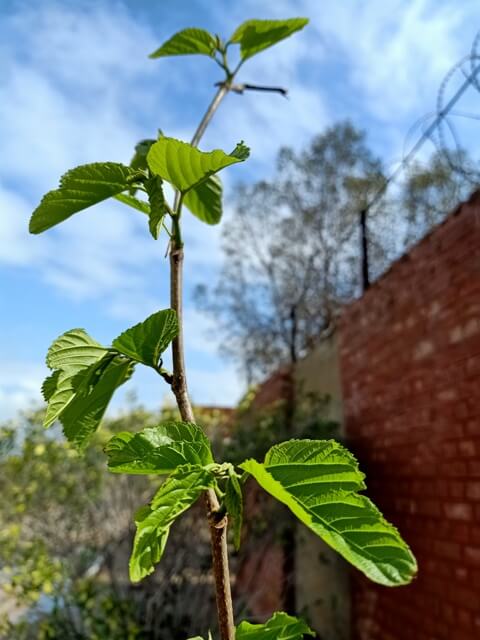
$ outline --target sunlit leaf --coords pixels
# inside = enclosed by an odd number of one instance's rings
[[[123,193],[112,196],[117,200],[147,215],[150,215],[150,205],[146,202],[139,199],[131,195]]]
[[[380,512],[368,498],[357,493],[365,488],[363,473],[359,471],[357,462],[351,453],[335,441],[293,440],[271,447],[262,464],[254,460],[248,460],[239,466],[251,474],[264,489],[287,506],[300,520],[347,560],[374,581],[387,586],[394,586],[409,583],[417,571],[415,558],[395,527],[386,521]]]
[[[185,206],[197,217],[204,222],[211,225],[218,224],[222,216],[222,186],[220,177],[213,175],[186,193],[184,200]]]
[[[201,429],[193,423],[177,422],[172,421],[163,423],[155,427],[148,428],[136,433],[122,432],[111,439],[105,448],[108,458],[108,466],[111,471],[119,473],[144,474],[167,474],[184,464],[207,465],[214,462],[209,441]]]
[[[76,167],[62,176],[59,188],[47,193],[33,213],[30,220],[29,229],[31,233],[38,234],[63,221],[75,213],[80,211],[128,189],[131,181],[137,173],[134,169],[118,163],[107,162],[89,164]]]
[[[227,481],[225,493],[225,505],[229,515],[233,520],[233,532],[234,546],[237,551],[240,548],[241,538],[241,533],[243,518],[243,499],[241,487],[239,480],[233,468]]]
[[[206,30],[198,28],[187,28],[180,31],[174,35],[154,52],[148,57],[153,58],[178,55],[201,54],[213,57],[217,45],[215,37]]]
[[[90,365],[99,360],[107,353],[108,349],[102,346],[87,334],[85,330],[81,329],[72,329],[59,336],[52,344],[47,353],[46,362],[48,367],[52,369],[58,369],[73,368],[77,371]]]
[[[125,331],[113,341],[112,346],[121,353],[136,361],[155,368],[158,367],[160,356],[170,343],[178,334],[178,323],[175,311],[171,309],[165,309],[157,312],[148,317],[145,321],[139,323],[130,328]]]
[[[155,566],[162,557],[171,527],[175,519],[195,503],[201,493],[215,484],[215,478],[213,473],[199,466],[184,466],[178,468],[160,487],[150,505],[142,508],[136,513],[135,520],[137,530],[135,536],[133,549],[129,565],[131,581],[137,582],[154,571]]]
[[[226,167],[244,160],[248,157],[249,150],[243,143],[239,143],[232,153],[228,154],[219,149],[208,152],[203,152],[189,144],[172,138],[161,137],[150,149],[146,158],[151,171],[170,183],[183,194],[201,183],[209,177]]]
[[[302,640],[305,635],[315,636],[315,634],[302,619],[299,619],[282,612],[276,612],[270,620],[263,624],[254,624],[244,621],[236,628],[235,640]]]
[[[144,170],[148,169],[148,166],[146,160],[147,155],[150,148],[156,141],[155,139],[145,139],[138,142],[135,147],[135,152],[130,162],[130,167],[137,170]]]
[[[148,195],[150,205],[149,220],[149,230],[154,239],[158,239],[159,233],[164,219],[167,213],[167,209],[162,184],[162,179],[158,176],[153,176],[144,182],[144,184]]]
[[[120,356],[113,356],[109,354],[101,361],[91,366],[82,375],[77,387],[74,380],[74,396],[59,416],[66,438],[78,448],[83,448],[98,427],[104,415],[110,401],[117,388],[130,378],[133,368],[131,361]]]
[[[80,386],[82,376],[88,369],[101,361],[108,352],[108,350],[95,341],[82,329],[73,329],[65,333],[54,341],[48,351],[46,360],[48,368],[55,369],[54,373],[45,380],[42,386],[42,392],[48,404],[44,419],[44,426],[48,427],[57,419],[74,397],[76,389]]]
[[[230,42],[240,44],[242,60],[245,60],[284,39],[301,29],[310,21],[306,18],[294,18],[283,20],[248,20],[240,25],[231,37]]]
[[[82,329],[73,329],[62,335],[53,342],[47,354],[47,365],[55,371],[45,381],[42,386],[42,392],[48,404],[43,423],[47,428],[58,418],[62,424],[66,438],[81,449],[97,428],[103,416],[114,391],[131,375],[132,369],[131,361],[100,345]]]

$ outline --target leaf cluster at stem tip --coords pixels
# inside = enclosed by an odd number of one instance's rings
[[[187,28],[180,31],[175,34],[150,55],[150,59],[171,56],[199,54],[213,58],[227,73],[231,73],[227,63],[226,56],[227,50],[232,44],[240,46],[240,54],[242,62],[285,39],[308,24],[308,18],[293,18],[280,20],[270,20],[250,19],[239,25],[230,38],[224,43],[220,37],[200,28]]]
[[[82,165],[67,172],[61,179],[59,188],[48,192],[32,214],[29,227],[31,233],[38,234],[64,221],[74,214],[110,198],[114,198],[148,216],[150,233],[154,239],[158,239],[161,229],[166,228],[166,217],[181,214],[174,211],[167,203],[163,190],[163,180],[169,182],[181,195],[180,202],[197,217],[208,224],[217,224],[222,216],[222,189],[220,180],[216,174],[225,167],[248,158],[248,149],[241,142],[230,155],[218,150],[207,153],[199,151],[193,145],[166,137],[160,131],[158,139],[143,139],[136,146],[134,155],[129,166],[113,162],[102,162]],[[226,81],[230,83],[241,65],[249,58],[288,37],[308,24],[307,18],[292,18],[283,20],[249,20],[241,24],[227,41],[223,42],[220,37],[200,28],[187,28],[175,34],[152,54],[151,58],[180,55],[199,54],[213,58],[226,73]],[[240,45],[240,61],[233,72],[228,66],[227,50],[232,45]],[[178,223],[172,220],[172,233],[179,232]],[[136,197],[137,191],[147,195],[147,201]]]
[[[29,228],[32,233],[38,234],[62,222],[76,213],[112,197],[148,216],[150,234],[157,239],[167,217],[179,217],[180,211],[173,211],[164,196],[163,181],[169,182],[181,195],[181,203],[198,218],[208,224],[218,224],[222,215],[222,187],[217,173],[226,167],[248,159],[249,149],[241,141],[229,155],[221,150],[203,152],[188,143],[162,136],[156,141],[143,141],[142,151],[137,151],[134,160],[135,167],[110,162],[89,164],[77,167],[66,173],[61,179],[59,188],[47,193],[32,215]],[[132,195],[138,190],[144,192],[148,198],[148,202]]]

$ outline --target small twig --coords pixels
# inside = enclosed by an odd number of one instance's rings
[[[156,370],[159,375],[167,382],[167,384],[171,386],[173,382],[173,374],[164,369],[161,369],[157,368]]]
[[[169,372],[165,369],[163,367],[163,361],[161,357],[158,363],[155,367],[156,372],[171,386],[173,382],[173,374]]]
[[[282,87],[248,84],[250,83],[239,83],[235,84],[230,84],[230,90],[236,93],[241,94],[248,90],[257,91],[272,92],[279,93],[288,99],[288,90]],[[225,83],[221,82],[217,82],[214,86],[222,87]]]

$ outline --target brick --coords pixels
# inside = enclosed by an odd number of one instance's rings
[[[466,521],[461,522],[459,521],[450,521],[451,530],[448,535],[448,537],[450,540],[464,544],[472,542],[471,537],[471,525]]]
[[[469,573],[467,568],[463,567],[457,567],[456,566],[454,576],[455,574],[455,578],[462,582],[468,580],[469,576]]]
[[[476,460],[468,463],[468,474],[469,476],[480,477],[480,460]]]
[[[472,564],[479,566],[480,564],[480,546],[476,547],[471,546],[467,546],[464,550],[465,558],[468,562],[472,562]]]
[[[450,497],[457,498],[463,498],[465,495],[465,486],[463,482],[459,481],[451,481],[449,484],[449,493]]]
[[[458,617],[457,615],[458,623],[463,627],[469,628],[473,628],[473,617],[470,611],[460,609],[458,612]]]
[[[413,354],[413,360],[421,360],[427,357],[432,355],[434,351],[434,345],[432,341],[426,340],[422,340],[414,347]]]
[[[471,504],[458,502],[459,503],[454,503],[446,504],[444,508],[446,517],[455,520],[468,520],[472,519],[473,513]]]
[[[470,436],[480,435],[480,419],[476,419],[474,420],[468,420],[465,424],[465,432]]]
[[[458,443],[458,447],[460,455],[467,457],[474,457],[477,452],[477,447],[474,441],[470,440],[464,440]]]
[[[434,541],[433,546],[434,550],[441,556],[454,560],[460,559],[461,555],[461,549],[460,545],[452,542],[444,541]],[[429,547],[432,545],[429,543]]]
[[[445,442],[442,447],[442,452],[444,457],[448,459],[453,458],[457,456],[457,444],[454,442]]]
[[[479,500],[480,502],[480,480],[476,481],[468,482],[466,486],[466,494],[467,498],[469,498],[473,500]]]
[[[465,608],[476,612],[478,609],[478,594],[472,589],[470,589],[466,586],[460,586],[457,584],[450,583],[447,596],[449,601],[453,604],[457,605],[458,608]],[[445,592],[441,595],[445,596]]]
[[[466,465],[464,461],[455,460],[442,465],[441,466],[441,472],[447,476],[454,477],[467,476],[467,473],[470,474],[472,473],[471,469],[476,469],[475,465],[471,467]],[[480,470],[478,470],[478,474],[480,475]]]
[[[466,363],[466,370],[467,374],[472,375],[478,375],[480,372],[480,355],[476,355],[469,358],[468,359]]]
[[[470,526],[469,533],[469,540],[473,545],[477,545],[480,546],[480,526],[474,526]],[[477,519],[477,521],[480,525],[480,519]]]
[[[451,402],[455,401],[458,397],[458,391],[454,388],[448,388],[437,393],[437,400],[442,403],[447,402]]]

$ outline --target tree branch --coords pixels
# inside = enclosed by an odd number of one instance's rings
[[[285,97],[288,97],[288,90],[284,88],[280,87],[272,86],[258,85],[246,83],[236,83],[229,86],[230,90],[238,94],[242,94],[246,91],[258,91],[279,93]],[[219,82],[214,85],[220,87],[224,86],[224,82]]]

